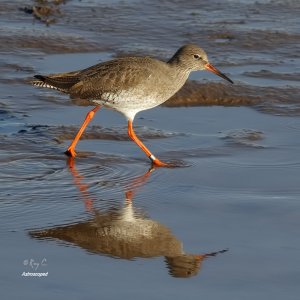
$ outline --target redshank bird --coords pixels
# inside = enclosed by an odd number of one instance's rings
[[[181,47],[173,56],[169,61],[165,62],[149,57],[124,57],[97,64],[85,69],[77,71],[47,75],[35,75],[36,80],[31,83],[36,86],[54,89],[68,94],[71,98],[88,100],[92,104],[96,105],[87,115],[80,129],[74,139],[65,153],[69,156],[74,157],[76,156],[75,148],[77,143],[88,124],[92,119],[101,106],[111,108],[123,114],[128,119],[128,136],[140,147],[155,166],[168,167],[173,165],[161,161],[153,155],[150,151],[135,134],[132,124],[135,116],[138,112],[158,106],[167,100],[179,90],[184,84],[192,71],[208,70],[228,81],[234,83],[226,75],[222,73],[210,63],[204,50],[196,45],[190,44]]]

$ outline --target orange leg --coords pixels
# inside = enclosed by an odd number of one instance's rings
[[[147,156],[151,161],[153,165],[160,167],[168,167],[172,166],[166,163],[162,162],[153,155],[150,151],[138,138],[135,133],[133,129],[132,122],[131,120],[128,120],[128,134],[131,139],[144,151]]]
[[[75,149],[76,145],[78,142],[85,129],[89,123],[93,118],[95,113],[100,109],[100,106],[96,106],[95,108],[88,112],[84,121],[81,127],[76,135],[74,139],[70,145],[65,153],[67,155],[71,157],[75,157],[76,155]]]

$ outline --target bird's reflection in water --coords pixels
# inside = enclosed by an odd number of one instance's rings
[[[176,277],[190,277],[197,274],[204,259],[228,251],[226,250],[204,254],[187,254],[183,251],[182,242],[175,237],[167,227],[147,217],[133,206],[133,197],[138,187],[145,183],[154,169],[153,167],[140,177],[134,179],[130,184],[131,188],[125,192],[125,203],[123,208],[112,208],[102,211],[93,207],[93,201],[88,191],[88,185],[82,183],[82,177],[75,168],[74,160],[70,157],[69,164],[70,170],[74,178],[74,182],[79,189],[85,203],[86,209],[91,212],[93,217],[89,220],[73,224],[53,227],[53,228],[29,232],[30,236],[35,238],[44,239],[52,238],[68,242],[78,246],[90,252],[113,257],[125,259],[142,258],[150,258],[164,256],[167,267],[171,276]]]

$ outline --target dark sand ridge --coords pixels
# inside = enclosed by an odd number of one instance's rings
[[[210,105],[233,106],[252,106],[260,111],[273,114],[299,115],[300,111],[300,107],[298,99],[299,89],[295,87],[261,87],[238,84],[231,86],[217,82],[208,82],[188,81],[181,90],[168,100],[161,106],[172,107],[207,106]],[[78,105],[86,105],[90,103],[85,101],[71,100]],[[282,104],[285,105],[283,110]]]
[[[25,128],[21,130],[15,135],[19,137],[22,136],[28,138],[33,138],[36,136],[42,137],[43,136],[50,136],[54,137],[55,142],[59,143],[59,144],[66,140],[72,139],[78,130],[78,126],[59,126],[37,125],[27,125]],[[125,141],[130,140],[127,135],[127,128],[106,128],[96,125],[92,125],[94,126],[89,126],[82,136],[82,139],[95,139],[108,140]],[[154,129],[141,127],[137,126],[137,132],[141,138],[146,139],[154,139],[167,138],[173,136],[180,136],[185,134],[183,133],[170,133],[162,130],[158,130]]]

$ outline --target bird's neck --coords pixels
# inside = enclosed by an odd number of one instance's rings
[[[166,63],[173,68],[179,69],[177,70],[181,72],[188,73],[188,74],[192,71],[191,68],[190,64],[181,58],[179,54],[178,56],[176,52],[175,55]]]
[[[175,56],[171,58],[167,63],[169,67],[172,71],[173,76],[174,80],[183,85],[186,81],[187,80],[189,75],[191,72],[190,68],[186,66],[180,61],[178,57]]]

